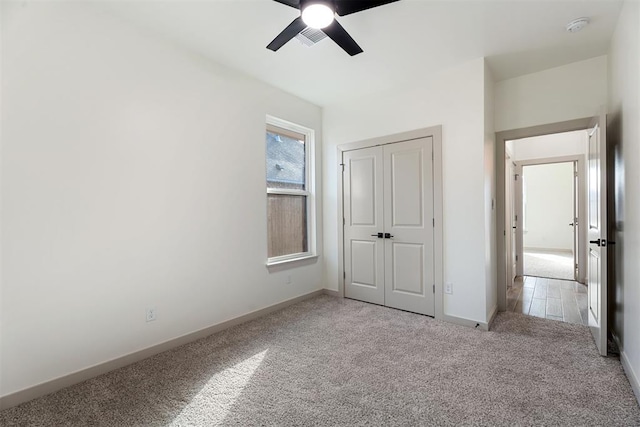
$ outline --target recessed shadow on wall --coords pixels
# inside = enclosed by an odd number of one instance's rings
[[[607,231],[608,239],[616,243],[608,246],[608,284],[608,299],[609,303],[608,312],[610,330],[620,342],[625,335],[623,318],[624,308],[624,275],[617,272],[624,272],[624,242],[625,172],[623,154],[624,146],[621,138],[622,132],[622,116],[619,108],[615,108],[612,113],[607,116],[607,157],[608,185],[607,192],[608,218]],[[623,342],[618,343],[623,346]]]

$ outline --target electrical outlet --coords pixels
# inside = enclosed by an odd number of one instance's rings
[[[146,321],[148,322],[155,321],[156,319],[157,314],[156,309],[155,307],[151,308],[148,308],[146,314]]]
[[[285,284],[292,284],[292,279],[291,275],[287,275],[286,278]]]
[[[445,283],[445,294],[453,294],[453,284],[451,283]]]

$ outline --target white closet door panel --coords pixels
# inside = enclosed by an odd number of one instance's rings
[[[352,285],[375,287],[376,285],[377,243],[378,242],[352,240],[350,253],[351,258]]]
[[[429,137],[416,140],[384,146],[384,231],[390,235],[385,241],[385,305],[396,308],[434,316],[435,312],[435,300],[433,290],[435,278],[434,261],[433,192],[433,139]]]
[[[351,197],[350,203],[351,215],[351,225],[360,226],[375,226],[377,223],[377,216],[376,205],[379,201],[376,192],[376,183],[375,179],[377,171],[376,168],[376,157],[372,156],[367,157],[352,159],[349,165],[350,169]]]
[[[423,209],[424,205],[423,179],[422,175],[423,171],[421,148],[414,149],[416,150],[403,151],[396,153],[391,153],[391,172],[390,176],[392,180],[390,199],[392,209],[390,221],[392,227],[422,227],[424,219]]]
[[[384,241],[376,236],[383,231],[383,174],[382,151],[380,146],[343,153],[344,168],[343,179],[344,234],[345,296],[377,304],[384,304]]]
[[[392,266],[393,276],[392,280],[393,292],[402,293],[409,295],[424,295],[425,291],[424,286],[424,245],[420,244],[391,242],[392,261]]]

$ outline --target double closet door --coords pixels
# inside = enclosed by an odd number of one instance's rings
[[[435,309],[434,238],[433,155],[433,137],[427,137],[414,140],[343,152],[343,182],[345,297],[433,316]]]

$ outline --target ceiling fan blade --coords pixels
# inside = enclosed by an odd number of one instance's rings
[[[300,8],[300,0],[273,0],[275,1],[282,4],[298,9]]]
[[[303,22],[301,17],[298,17],[287,26],[267,47],[269,49],[275,52],[304,29],[306,28],[306,24]]]
[[[322,31],[344,50],[350,55],[353,56],[363,52],[361,48],[355,41],[339,23],[335,19],[329,26],[322,29]]]
[[[336,0],[335,4],[336,6],[336,12],[338,16],[343,16],[376,7],[395,2],[400,0]]]

